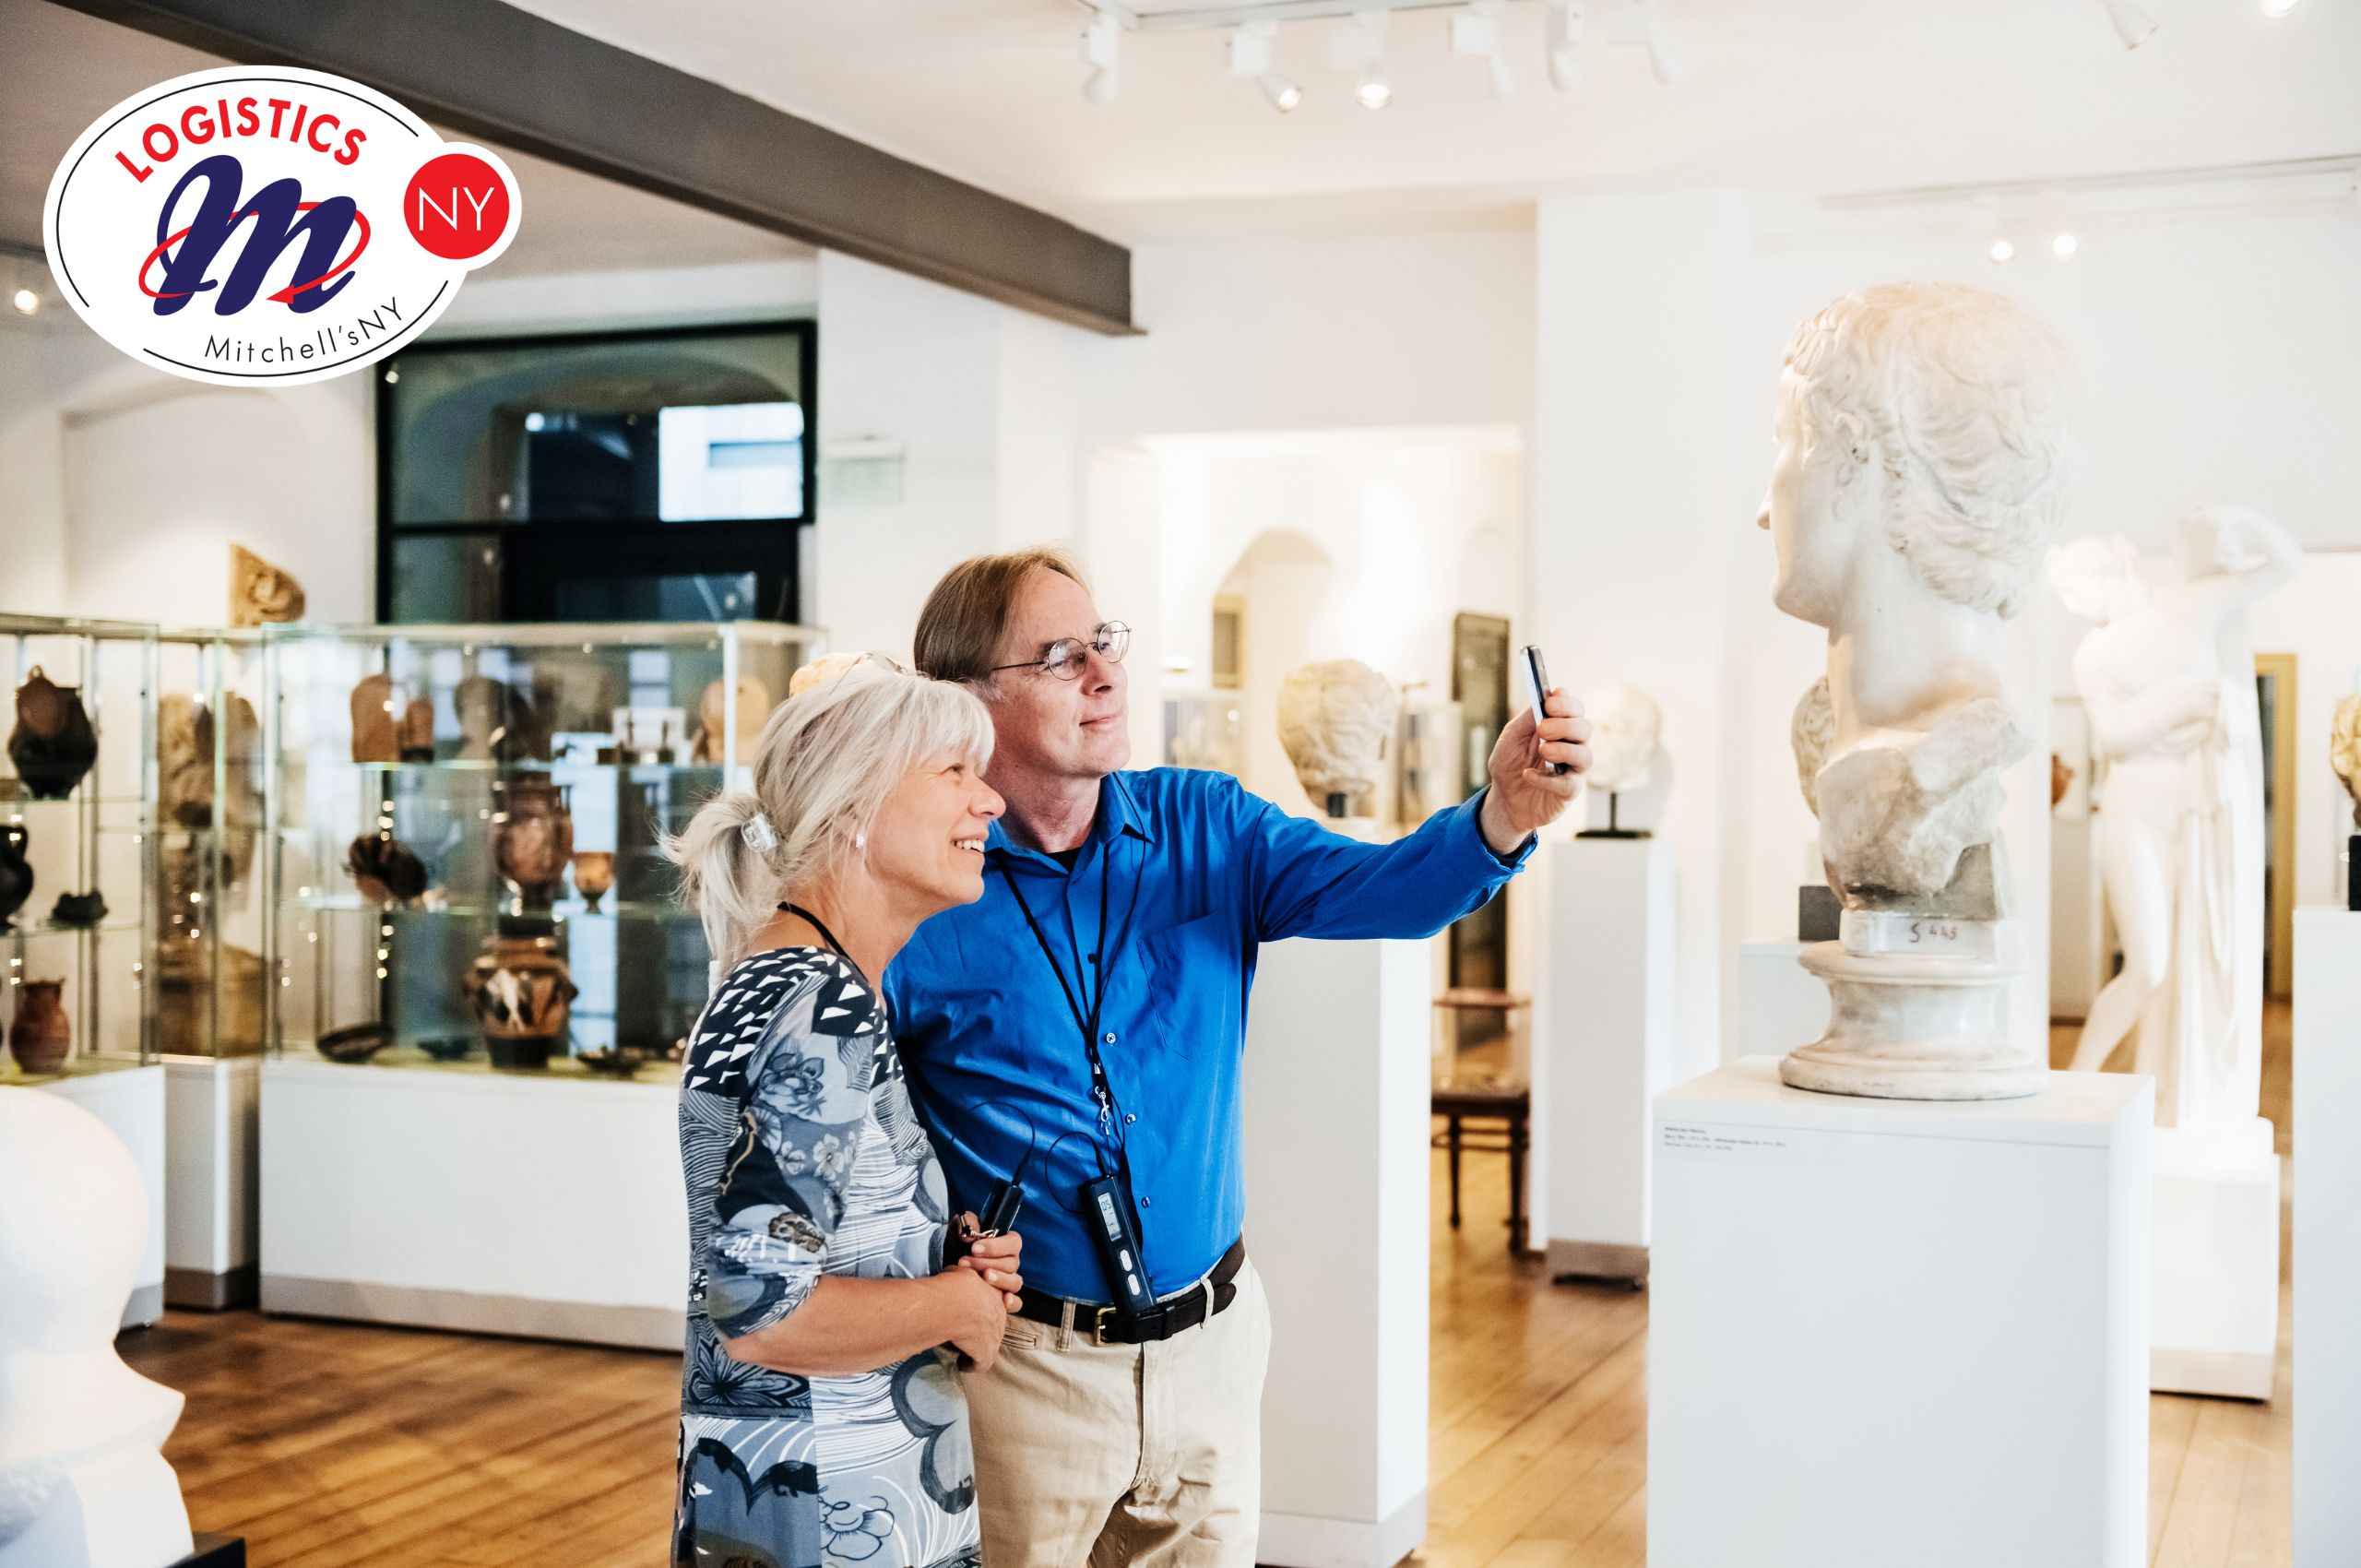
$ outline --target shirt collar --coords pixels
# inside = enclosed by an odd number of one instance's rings
[[[1150,845],[1155,841],[1147,814],[1133,796],[1133,790],[1123,773],[1112,773],[1102,778],[1098,805],[1086,844],[1102,849],[1120,834]],[[987,830],[987,853],[998,852],[1058,866],[1053,857],[1020,847],[1008,837],[1001,819],[995,819]]]

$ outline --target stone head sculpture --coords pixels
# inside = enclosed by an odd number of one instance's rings
[[[1902,581],[1938,600],[2008,618],[2023,607],[2040,553],[2064,512],[2066,369],[2063,347],[2047,328],[2008,299],[1964,286],[1899,284],[1868,288],[1834,302],[1804,323],[1788,345],[1776,416],[1777,459],[1760,522],[1773,532],[1779,554],[1774,602],[1799,619],[1834,628],[1867,598],[1891,599]]]
[[[1659,705],[1643,691],[1625,683],[1597,689],[1584,695],[1584,707],[1594,727],[1590,743],[1593,761],[1585,780],[1592,788],[1610,794],[1646,788],[1659,743],[1662,719]]]
[[[291,575],[241,546],[231,545],[230,623],[233,627],[251,627],[265,624],[291,622],[303,618],[306,600],[302,587]]]
[[[1369,796],[1377,790],[1388,742],[1394,733],[1399,696],[1382,673],[1357,660],[1341,659],[1306,664],[1288,674],[1277,694],[1277,719],[1281,742],[1307,794],[1336,814],[1336,801]]]
[[[136,1280],[148,1218],[142,1178],[128,1150],[101,1121],[76,1104],[33,1089],[0,1087],[0,1562],[18,1563],[158,1564],[180,1560],[193,1544],[175,1476],[158,1452],[183,1410],[182,1396],[133,1372],[117,1357],[113,1341]]]
[[[2342,697],[2334,709],[2331,739],[2331,758],[2333,769],[2355,802],[2355,826],[2361,830],[2361,691]]]
[[[2146,603],[2151,596],[2141,573],[2137,548],[2123,535],[2073,539],[2049,551],[2046,573],[2067,610],[2075,616],[2105,624]]]

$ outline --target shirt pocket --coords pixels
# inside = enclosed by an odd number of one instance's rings
[[[1217,911],[1151,932],[1141,943],[1146,964],[1148,1016],[1154,1026],[1152,1034],[1167,1051],[1185,1054],[1235,1048],[1240,1023],[1240,969],[1237,920],[1231,911]]]

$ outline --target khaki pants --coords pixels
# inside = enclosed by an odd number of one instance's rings
[[[1260,1515],[1260,1404],[1272,1336],[1266,1300],[1250,1260],[1238,1275],[1238,1295],[1224,1313],[1168,1340],[1143,1346],[1094,1345],[1087,1331],[1012,1318],[995,1368],[966,1378],[986,1568],[1252,1568]]]

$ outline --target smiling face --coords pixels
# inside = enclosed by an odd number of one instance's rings
[[[1791,371],[1783,377],[1774,422],[1775,461],[1757,524],[1772,533],[1778,560],[1773,599],[1781,611],[1815,624],[1832,624],[1852,573],[1853,556],[1864,532],[1856,515],[1867,493],[1867,463],[1857,461],[1840,433],[1815,432],[1810,425],[1801,378]],[[1851,483],[1840,483],[1850,472]]]
[[[864,863],[868,873],[927,912],[976,901],[983,893],[984,845],[991,823],[1002,814],[1003,802],[960,750],[945,749],[921,760],[904,776],[881,804],[868,830]]]
[[[991,714],[996,733],[993,770],[1047,778],[1099,778],[1124,766],[1130,759],[1124,670],[1092,650],[1086,650],[1084,670],[1073,680],[1061,679],[1038,667],[998,670],[981,692]],[[1037,569],[1023,579],[991,663],[996,666],[1039,660],[1051,644],[1069,637],[1087,644],[1105,620],[1083,586],[1058,573]]]

